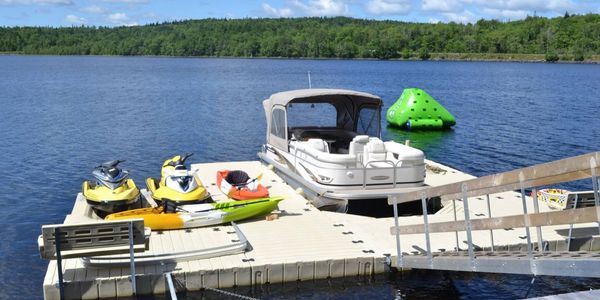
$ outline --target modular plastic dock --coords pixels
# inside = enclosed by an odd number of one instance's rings
[[[245,170],[252,178],[262,173],[261,183],[268,188],[272,196],[281,195],[287,197],[274,213],[278,216],[269,222],[264,216],[238,223],[239,228],[250,244],[244,252],[220,257],[175,259],[159,264],[136,264],[137,294],[164,294],[167,290],[165,273],[171,274],[178,290],[196,291],[205,288],[221,288],[354,276],[370,276],[376,273],[383,273],[396,259],[396,241],[389,228],[394,226],[394,218],[375,218],[321,211],[315,208],[276,174],[258,161],[242,162],[210,163],[192,165],[215,201],[227,201],[216,185],[216,171],[221,170]],[[129,266],[86,266],[80,258],[63,259],[65,297],[89,299],[132,296],[133,292]],[[240,242],[232,225],[225,225],[187,230],[152,232],[149,241],[149,250],[135,255],[188,253],[211,247],[228,247]],[[428,161],[426,183],[432,187],[470,179],[474,177],[443,165]],[[515,191],[490,195],[494,217],[521,214],[521,195]],[[497,248],[513,251],[523,250],[525,230],[517,228],[494,230],[494,243]],[[72,213],[64,219],[67,225],[101,220],[92,213],[82,196],[78,194]],[[57,261],[50,261],[43,284],[44,299],[59,299]],[[564,250],[567,226],[546,226],[542,229],[544,239],[550,242],[550,250]],[[452,232],[432,234],[431,247],[438,250],[455,249],[457,235]],[[422,235],[409,235],[402,238],[402,249],[409,253],[420,254],[426,246]],[[469,213],[473,219],[489,217],[487,203],[483,197],[473,197],[469,203]],[[452,201],[445,201],[441,210],[429,216],[429,222],[454,221],[455,217]],[[423,224],[423,216],[399,217],[400,225]],[[481,248],[489,247],[485,241],[489,239],[489,231],[479,231],[473,233]],[[600,244],[593,240],[575,245],[582,250],[600,250]],[[587,230],[597,224],[580,224],[574,226],[575,230]],[[457,211],[462,212],[461,202],[455,201]],[[540,212],[549,211],[545,204],[540,204]],[[464,234],[458,233],[458,238],[464,241]]]

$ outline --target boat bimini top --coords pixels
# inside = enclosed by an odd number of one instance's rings
[[[267,143],[281,150],[288,152],[288,140],[306,140],[311,137],[332,138],[350,141],[356,135],[365,134],[380,137],[380,115],[382,102],[379,97],[368,93],[339,89],[302,89],[275,93],[263,102],[267,123]],[[337,115],[335,127],[295,127],[288,128],[287,109],[297,103],[313,104],[320,103],[328,103],[334,107]]]

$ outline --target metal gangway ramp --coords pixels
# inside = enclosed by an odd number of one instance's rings
[[[562,276],[593,277],[600,277],[600,207],[599,182],[597,176],[599,170],[600,152],[587,154],[482,177],[449,184],[426,188],[412,192],[389,195],[388,204],[393,205],[395,226],[391,227],[391,234],[395,235],[397,252],[394,264],[398,268],[432,269],[439,270]],[[564,210],[540,212],[537,196],[538,187],[591,178],[592,191],[588,192],[588,204],[593,197],[592,205],[582,205],[575,193]],[[424,212],[422,224],[407,225],[399,226],[398,204],[420,199],[426,213],[427,198],[439,197],[448,205],[452,202],[455,220],[431,223],[427,220],[432,217]],[[519,191],[522,204],[522,214],[498,217],[493,217],[490,202],[490,195],[497,193]],[[524,228],[526,245],[521,251],[507,251],[494,244],[494,231],[503,233],[514,228]],[[544,239],[542,233],[543,226],[563,225],[568,232],[564,251],[560,251],[554,240],[554,250],[549,247],[550,242]],[[587,251],[573,251],[572,236],[574,224],[592,223],[587,239],[591,245]],[[446,237],[455,233],[456,245],[454,251],[431,251],[432,235],[446,233]],[[421,235],[425,240],[426,248],[417,253],[402,252],[401,241],[411,235]],[[487,203],[487,217],[473,218],[469,210],[469,201],[478,196],[481,201],[485,196]],[[481,231],[488,232],[485,236],[487,247],[479,247],[474,239],[474,231],[479,231],[477,235],[481,240]],[[462,202],[464,217],[456,210],[457,202]],[[466,247],[459,243],[459,231],[462,236],[466,236]],[[533,212],[529,212],[527,202],[533,197]],[[526,193],[526,189],[531,189],[531,198]],[[503,201],[498,197],[493,197],[494,201]],[[535,234],[530,233],[530,229],[536,229]]]

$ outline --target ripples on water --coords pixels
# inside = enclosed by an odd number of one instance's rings
[[[403,88],[418,87],[425,89],[455,115],[458,123],[453,130],[442,132],[407,132],[384,127],[384,138],[400,141],[411,139],[413,145],[424,150],[429,158],[479,176],[598,150],[600,135],[598,88],[600,81],[600,65],[497,63],[304,60],[154,58],[136,57],[66,57],[0,56],[0,169],[2,216],[0,220],[0,278],[1,298],[39,298],[46,265],[38,256],[35,242],[42,224],[61,222],[72,207],[75,195],[96,164],[111,159],[127,159],[123,166],[131,171],[133,179],[141,186],[146,176],[157,176],[163,160],[178,152],[194,152],[193,162],[254,160],[265,135],[265,122],[261,101],[274,92],[307,87],[307,72],[311,71],[313,87],[334,87],[366,91],[383,97],[386,109],[398,98]],[[457,273],[413,272],[408,275],[366,284],[352,281],[344,284],[308,284],[297,290],[287,286],[273,288],[270,293],[259,293],[260,297],[317,298],[393,298],[398,292],[406,298],[438,297],[438,290],[453,289],[445,298],[518,298],[522,295],[514,291],[530,280],[522,276],[479,275]],[[552,279],[556,284],[539,284],[538,295],[574,289],[585,289],[592,284],[587,280]],[[568,187],[575,189],[590,189],[588,182],[577,182]]]

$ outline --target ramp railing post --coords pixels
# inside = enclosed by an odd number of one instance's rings
[[[590,160],[591,173],[592,177],[593,190],[595,203],[595,206],[598,207],[600,206],[600,197],[598,187],[598,181],[596,171],[597,164],[595,159],[593,156]],[[598,222],[599,233],[600,231],[600,222]]]
[[[421,195],[421,199],[423,212],[423,216],[425,233],[426,246],[429,269],[433,267],[432,256],[430,241],[430,237],[428,219],[426,196],[426,194],[424,191]]]
[[[396,227],[395,234],[396,238],[397,254],[397,267],[402,268],[403,266],[402,254],[401,250],[400,237],[398,215],[397,199],[394,199],[393,209],[394,215],[395,229]]]
[[[528,258],[530,262],[530,267],[532,274],[536,275],[533,259],[531,240],[529,224],[530,224],[527,207],[524,185],[524,176],[522,172],[519,175],[520,186],[522,203],[523,207],[523,212],[525,228],[526,233],[527,247]]]
[[[470,218],[468,202],[467,185],[463,182],[461,189],[462,189],[465,220],[465,228],[467,236],[468,249],[468,253],[471,266],[472,270],[475,270],[475,261],[473,245],[472,240],[471,223]]]
[[[62,267],[61,244],[61,235],[60,230],[57,226],[54,230],[55,244],[55,249],[57,261],[57,267],[60,299],[65,299],[64,294],[64,283],[63,278]]]
[[[453,205],[454,221],[457,221],[456,203],[456,199],[453,199],[452,202]],[[455,251],[460,251],[459,241],[458,232],[459,231],[455,231],[456,247]]]
[[[567,251],[570,251],[570,246],[572,238],[572,236],[573,224],[570,224],[568,237],[567,244]],[[574,202],[573,209],[577,208],[578,199],[578,195],[579,194],[575,193],[575,197]]]
[[[173,283],[172,276],[171,272],[168,272],[164,274],[165,277],[167,282],[167,286],[169,291],[170,297],[173,300],[177,300],[176,290]]]
[[[490,203],[490,199],[489,194],[486,194],[486,198],[488,214],[488,218],[492,219],[491,207]],[[493,231],[494,230],[490,229],[491,251],[494,252],[494,238]]]
[[[134,251],[133,230],[133,222],[129,222],[128,225],[128,232],[130,251],[130,266],[131,276],[132,290],[134,297],[137,293],[136,286],[136,277],[135,264]]]
[[[543,239],[542,235],[541,226],[536,226],[536,230],[538,243],[538,252],[543,252],[544,248],[543,247]],[[533,188],[532,191],[534,206],[534,211],[536,214],[539,213],[539,205],[537,197],[537,192],[536,188]]]

